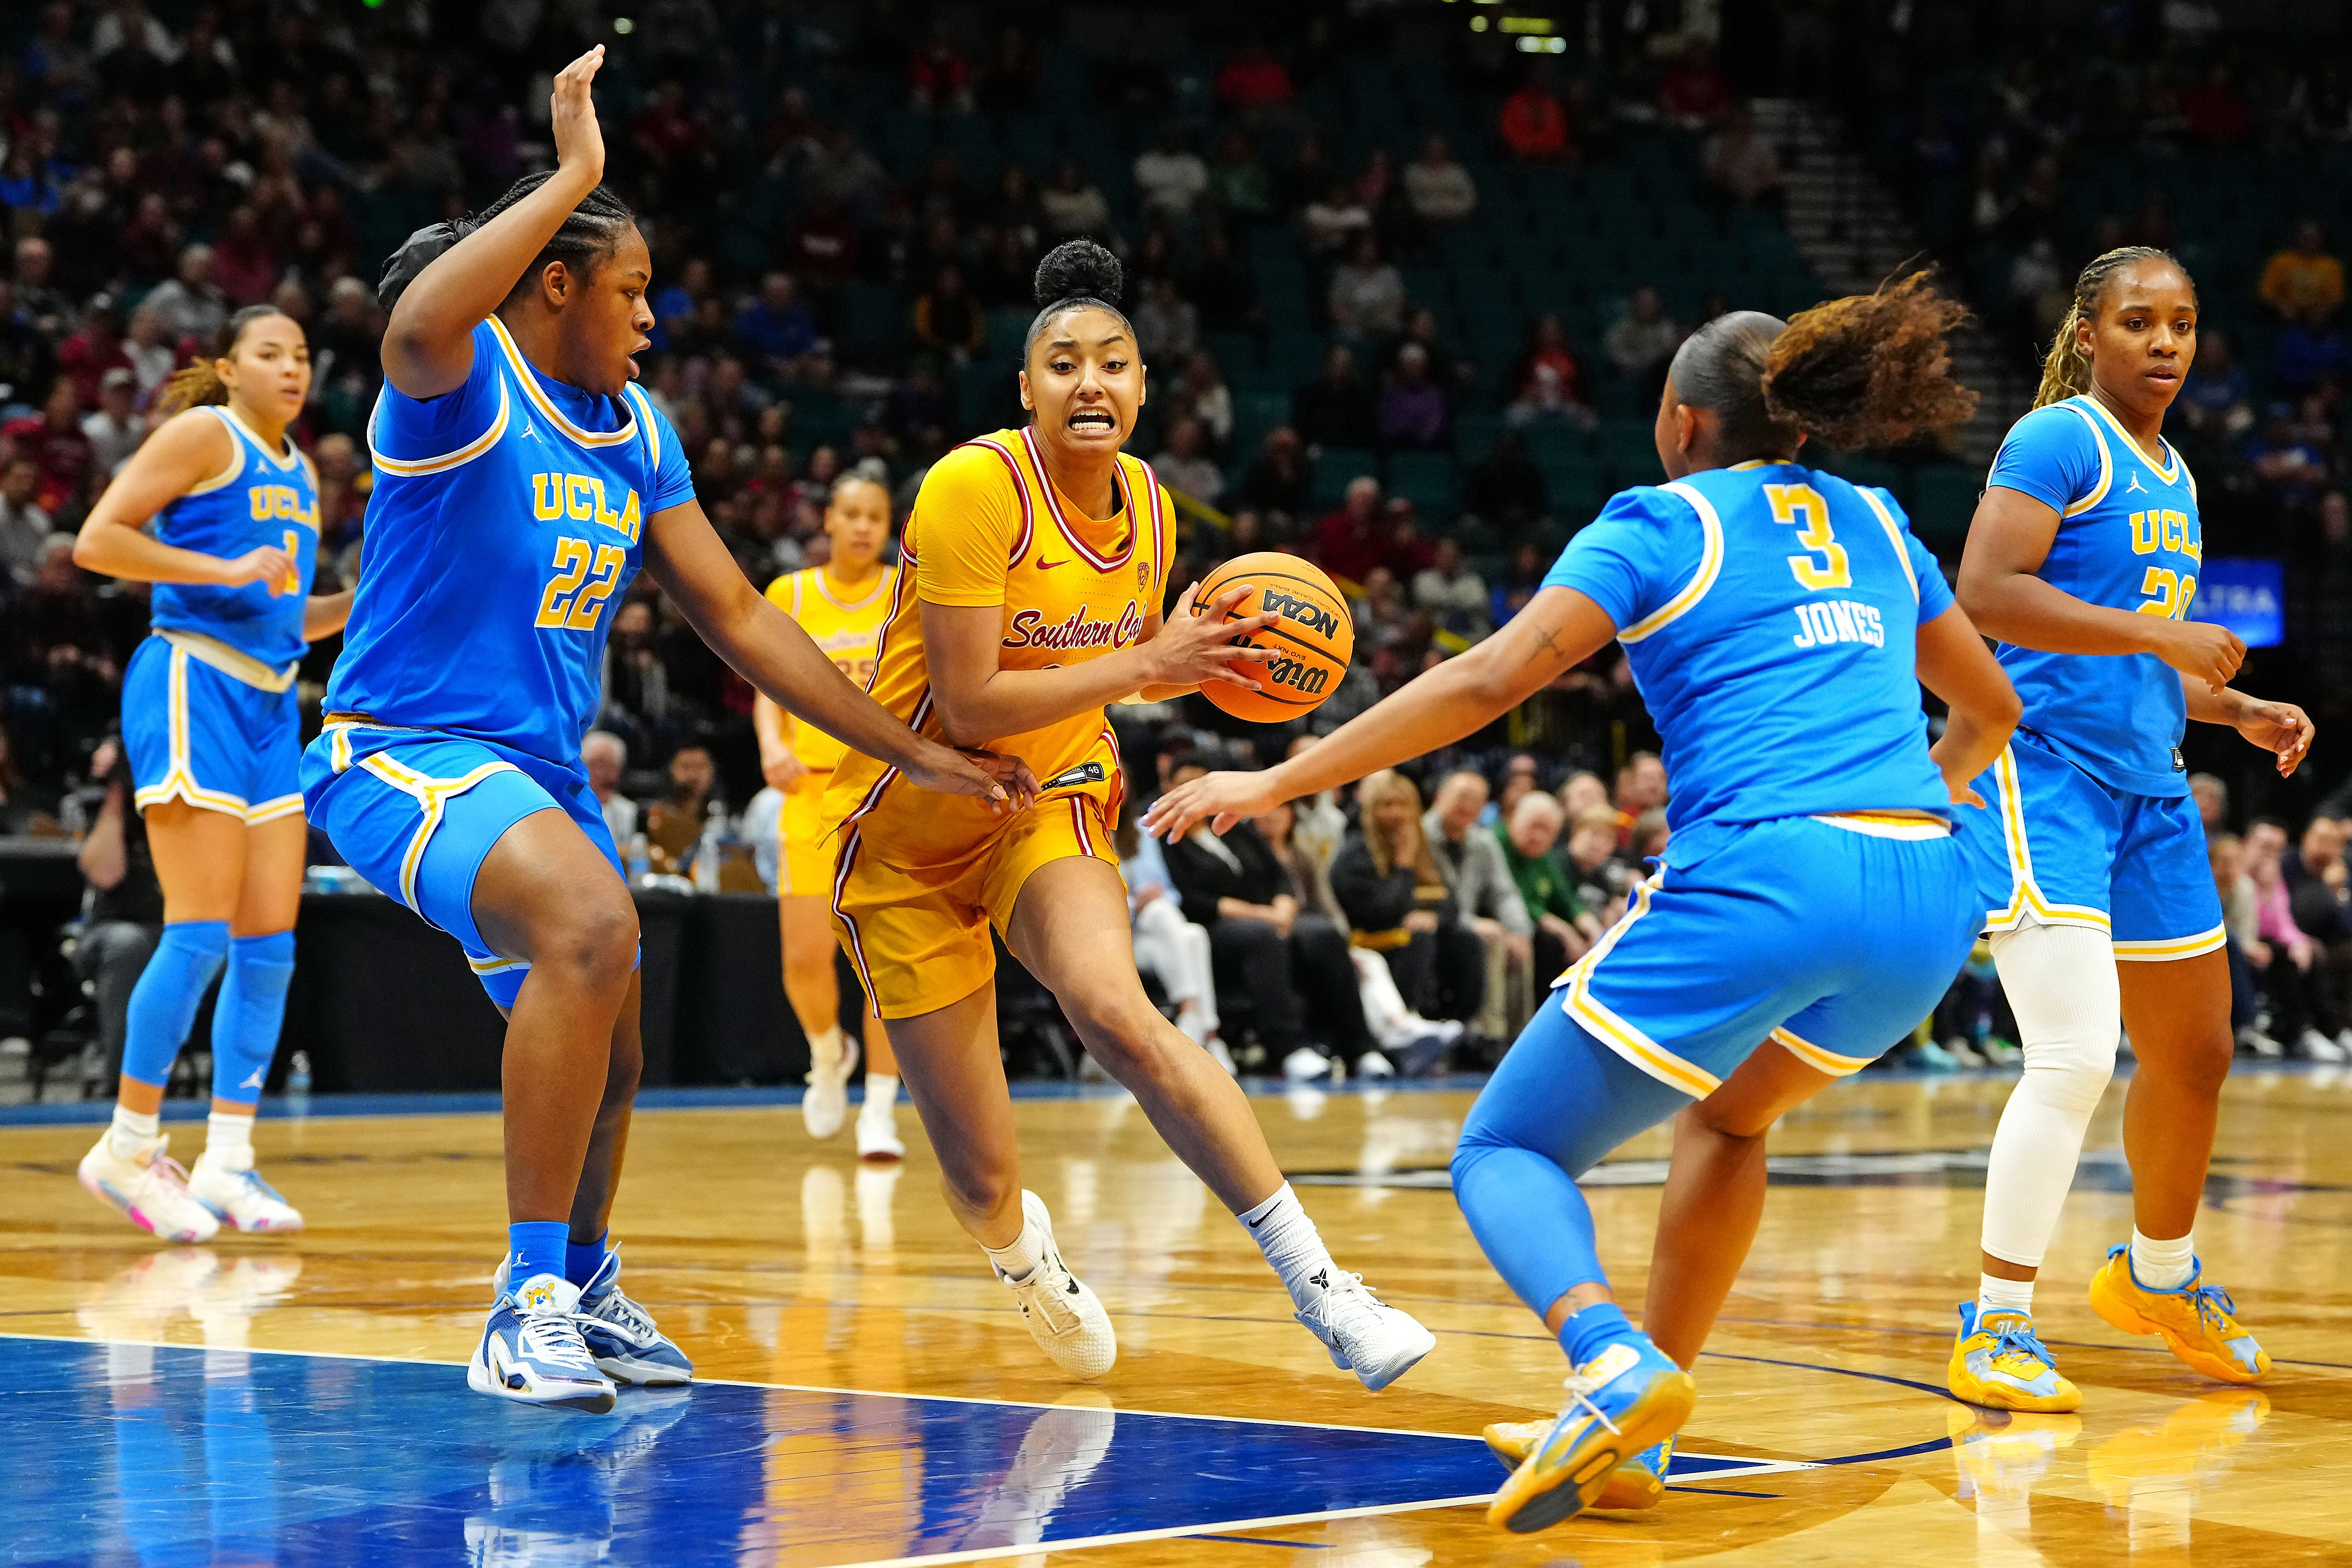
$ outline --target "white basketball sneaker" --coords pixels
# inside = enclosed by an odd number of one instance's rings
[[[168,1134],[152,1139],[139,1157],[124,1158],[111,1152],[110,1128],[81,1160],[78,1173],[81,1184],[94,1196],[125,1215],[135,1225],[167,1241],[184,1244],[207,1242],[218,1232],[219,1221],[189,1189],[187,1171],[167,1156]]]
[[[187,1183],[190,1193],[218,1219],[239,1232],[280,1234],[302,1230],[303,1215],[250,1166],[239,1171],[215,1162],[209,1152],[200,1156]]]
[[[805,1079],[807,1088],[801,1106],[808,1136],[816,1140],[831,1139],[840,1131],[847,1117],[846,1087],[861,1056],[857,1041],[836,1031],[837,1046],[829,1059],[812,1044],[813,1063]]]
[[[1436,1346],[1433,1335],[1409,1314],[1381,1302],[1358,1274],[1337,1270],[1328,1281],[1319,1275],[1311,1281],[1322,1286],[1322,1293],[1310,1306],[1294,1315],[1324,1343],[1335,1366],[1354,1372],[1368,1391],[1378,1392],[1405,1373]]]
[[[856,1120],[856,1134],[858,1157],[865,1161],[886,1162],[903,1161],[907,1152],[905,1143],[896,1131],[894,1107],[868,1099]]]
[[[501,1266],[500,1291],[467,1368],[467,1384],[475,1391],[528,1404],[565,1407],[597,1415],[610,1411],[614,1404],[615,1384],[599,1367],[583,1337],[578,1313],[581,1290],[555,1274],[542,1273],[509,1287]]]
[[[1036,1194],[1024,1190],[1022,1202],[1024,1215],[1045,1237],[1044,1257],[1024,1279],[1015,1281],[1000,1269],[994,1270],[1013,1295],[1034,1341],[1062,1370],[1081,1380],[1096,1379],[1111,1371],[1118,1356],[1115,1331],[1098,1298],[1066,1268],[1054,1239],[1049,1212]]]

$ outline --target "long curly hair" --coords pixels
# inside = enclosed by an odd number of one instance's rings
[[[2042,375],[2032,406],[2038,408],[2086,393],[2092,386],[2091,361],[2078,344],[2078,327],[2084,321],[2095,320],[2100,299],[2108,282],[2127,267],[2141,261],[2157,260],[2175,267],[2194,291],[2194,281],[2176,257],[2167,250],[2145,245],[2114,248],[2095,258],[2078,273],[2069,310],[2058,327],[2044,361]]]
[[[1979,395],[1952,379],[1948,334],[1968,318],[1967,307],[1937,291],[1930,273],[1921,269],[1867,294],[1837,299],[1798,313],[1773,341],[1765,357],[1759,385],[1769,417],[1841,447],[1894,446],[1918,433],[1960,423],[1975,413]]]

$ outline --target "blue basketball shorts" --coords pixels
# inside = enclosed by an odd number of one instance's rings
[[[275,692],[247,682],[160,636],[151,636],[134,652],[125,671],[121,704],[122,738],[134,782],[134,801],[140,810],[171,799],[241,817],[250,826],[302,812],[301,751],[299,696],[289,683]],[[224,663],[241,657],[224,647],[217,656]],[[266,678],[271,673],[254,660],[256,672]]]
[[[2084,926],[2109,933],[2117,960],[2160,961],[2195,956],[2221,948],[2227,939],[2200,817],[2193,798],[2143,795],[2109,787],[2029,732],[2021,729],[1994,766],[1974,783],[1990,810],[1962,809],[1961,840],[1975,873],[1985,931],[1998,933],[2032,923]]]
[[[526,961],[497,954],[481,936],[472,911],[473,889],[481,864],[507,829],[526,816],[549,809],[564,812],[620,875],[621,861],[596,800],[582,772],[483,741],[331,720],[302,757],[302,784],[310,819],[366,880],[460,942],[477,977],[496,1005],[510,1009],[530,967]]]
[[[1683,860],[1669,847],[1668,863],[1637,889],[1629,913],[1554,984],[1560,1007],[1596,1038],[1638,1069],[1696,1099],[1707,1095],[1768,1038],[1820,1071],[1840,1076],[1859,1070],[1905,1037],[1932,1011],[1969,954],[1979,919],[1963,853],[1943,824],[1859,814],[1834,817],[1790,817],[1707,831],[1710,846]]]

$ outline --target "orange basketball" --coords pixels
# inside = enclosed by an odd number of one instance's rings
[[[1336,689],[1352,657],[1354,632],[1349,607],[1329,577],[1302,557],[1275,552],[1258,552],[1234,558],[1216,569],[1201,585],[1194,598],[1194,615],[1202,614],[1239,585],[1254,591],[1237,604],[1228,619],[1269,612],[1279,618],[1242,643],[1274,649],[1276,658],[1248,668],[1264,689],[1255,690],[1223,682],[1206,683],[1202,693],[1223,711],[1252,721],[1278,722],[1309,713]]]

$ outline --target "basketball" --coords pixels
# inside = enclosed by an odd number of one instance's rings
[[[1304,558],[1275,552],[1258,552],[1234,558],[1213,572],[1195,595],[1193,614],[1202,614],[1239,584],[1255,591],[1236,605],[1228,619],[1270,611],[1279,618],[1245,643],[1276,649],[1276,658],[1256,668],[1261,691],[1216,681],[1203,686],[1202,694],[1223,711],[1256,722],[1277,722],[1309,713],[1335,690],[1353,655],[1354,629],[1349,605],[1329,577]]]

